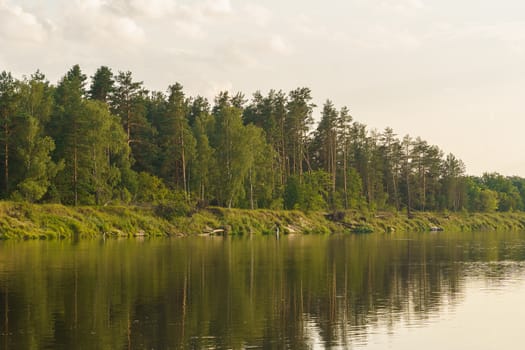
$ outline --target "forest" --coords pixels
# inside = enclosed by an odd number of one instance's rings
[[[0,199],[38,203],[59,203],[70,205],[171,204],[179,214],[207,205],[240,208],[298,209],[303,211],[352,209],[374,211],[459,211],[482,212],[525,210],[525,178],[507,177],[497,173],[485,173],[480,177],[467,175],[462,160],[417,137],[399,136],[389,127],[382,131],[372,130],[354,118],[347,106],[338,108],[328,99],[320,108],[320,120],[316,123],[313,117],[315,106],[310,88],[300,87],[289,92],[270,90],[266,95],[257,90],[249,99],[241,93],[220,92],[212,102],[201,96],[185,96],[182,84],[174,83],[164,92],[150,91],[128,71],[115,72],[103,65],[89,79],[76,64],[54,85],[40,72],[18,78],[5,71],[0,74]]]

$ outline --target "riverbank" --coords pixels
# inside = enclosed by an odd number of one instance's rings
[[[236,209],[212,208],[203,209],[189,216],[158,215],[158,210],[152,207],[119,206],[97,207],[70,207],[54,204],[39,205],[26,203],[0,202],[0,239],[50,239],[73,238],[116,237],[209,235],[238,235],[261,234],[294,234],[367,233],[421,232],[434,230],[457,231],[502,230],[525,230],[525,213],[414,213],[410,219],[403,213],[380,212],[376,213],[366,213],[355,211],[341,212],[331,215],[321,212],[305,213],[297,211],[245,210]]]

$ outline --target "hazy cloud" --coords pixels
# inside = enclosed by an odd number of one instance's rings
[[[399,15],[412,15],[416,14],[426,7],[423,0],[350,0],[361,8],[367,10],[392,13]]]
[[[380,0],[377,6],[380,10],[394,12],[399,14],[410,15],[417,13],[420,10],[424,8],[424,4],[422,0]]]
[[[226,81],[211,81],[205,82],[206,86],[204,89],[204,93],[203,97],[207,98],[212,104],[213,102],[215,97],[221,92],[228,91],[228,92],[232,92],[233,88],[233,83],[230,81],[224,80]]]
[[[37,44],[43,42],[47,37],[47,33],[52,27],[51,22],[42,22],[33,14],[26,11],[21,7],[13,4],[7,1],[0,1],[0,37],[7,41]]]
[[[140,17],[142,16],[146,17],[155,18],[159,18],[173,14],[176,10],[177,7],[175,2],[171,0],[127,0],[119,4],[119,1],[113,1],[113,7],[119,9],[119,8],[124,9],[129,14]]]
[[[269,40],[269,46],[273,52],[284,55],[289,55],[293,53],[293,50],[290,44],[289,44],[279,35],[273,35]]]
[[[91,0],[87,1],[81,1],[79,6],[73,3],[66,8],[67,16],[62,17],[61,27],[63,36],[69,40],[75,41],[88,45],[121,48],[119,49],[131,48],[141,43],[145,40],[145,31],[138,22],[134,19],[113,11],[108,11],[108,3],[100,0]]]
[[[230,41],[218,47],[216,51],[218,55],[215,57],[221,65],[228,65],[237,68],[253,68],[261,64],[268,59],[274,56],[289,56],[294,52],[293,48],[280,34],[253,38],[246,40]]]
[[[462,31],[464,35],[472,37],[479,37],[499,41],[513,51],[521,53],[525,53],[525,22],[506,22],[502,23],[485,25],[475,25],[466,27]]]
[[[360,31],[360,35],[351,36],[350,40],[356,47],[366,49],[381,49],[385,50],[390,49],[409,49],[418,47],[421,42],[418,37],[407,30],[403,30],[398,28],[394,29],[393,28],[380,25],[371,25],[366,27],[365,27]]]
[[[262,27],[266,26],[268,24],[272,17],[271,11],[265,7],[259,4],[249,2],[244,4],[242,10],[243,14],[252,19],[255,24]]]
[[[497,47],[500,49],[505,49],[513,53],[521,54],[525,53],[525,22],[504,22],[492,24],[468,23],[464,23],[458,24],[442,22],[434,23],[426,34],[421,35],[428,43],[439,43],[443,44],[450,43],[463,44],[465,49],[472,50],[472,46],[476,45],[481,46],[489,50],[493,50]]]
[[[341,30],[335,30],[328,27],[327,25],[319,23],[315,21],[309,16],[305,14],[299,14],[294,20],[293,27],[295,31],[299,33],[303,36],[309,39],[316,39],[332,41],[341,41],[345,39],[349,35],[345,35]]]
[[[230,0],[207,0],[203,5],[202,7],[201,7],[204,13],[214,15],[220,15],[229,14],[233,12],[232,7]]]

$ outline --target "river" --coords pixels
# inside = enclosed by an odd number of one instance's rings
[[[511,232],[439,233],[349,235],[265,236],[233,238],[211,237],[191,237],[172,239],[145,239],[54,241],[0,241],[0,349],[7,349],[283,349],[515,349],[521,349],[524,342],[525,299],[525,233]]]

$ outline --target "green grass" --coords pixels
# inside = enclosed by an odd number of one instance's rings
[[[327,234],[339,232],[348,233],[372,233],[419,232],[430,231],[432,226],[448,231],[525,230],[525,213],[439,213],[417,212],[409,219],[404,213],[387,212],[367,213],[356,211],[347,211],[335,222],[329,220],[323,212],[315,212],[229,209],[214,207],[201,210],[190,216],[178,217],[161,217],[156,214],[154,208],[133,206],[89,207],[70,207],[53,204],[36,205],[27,203],[7,202],[0,202],[0,239],[54,239],[75,238],[153,236],[171,236],[201,234],[246,235],[274,235],[278,227],[281,234]]]

